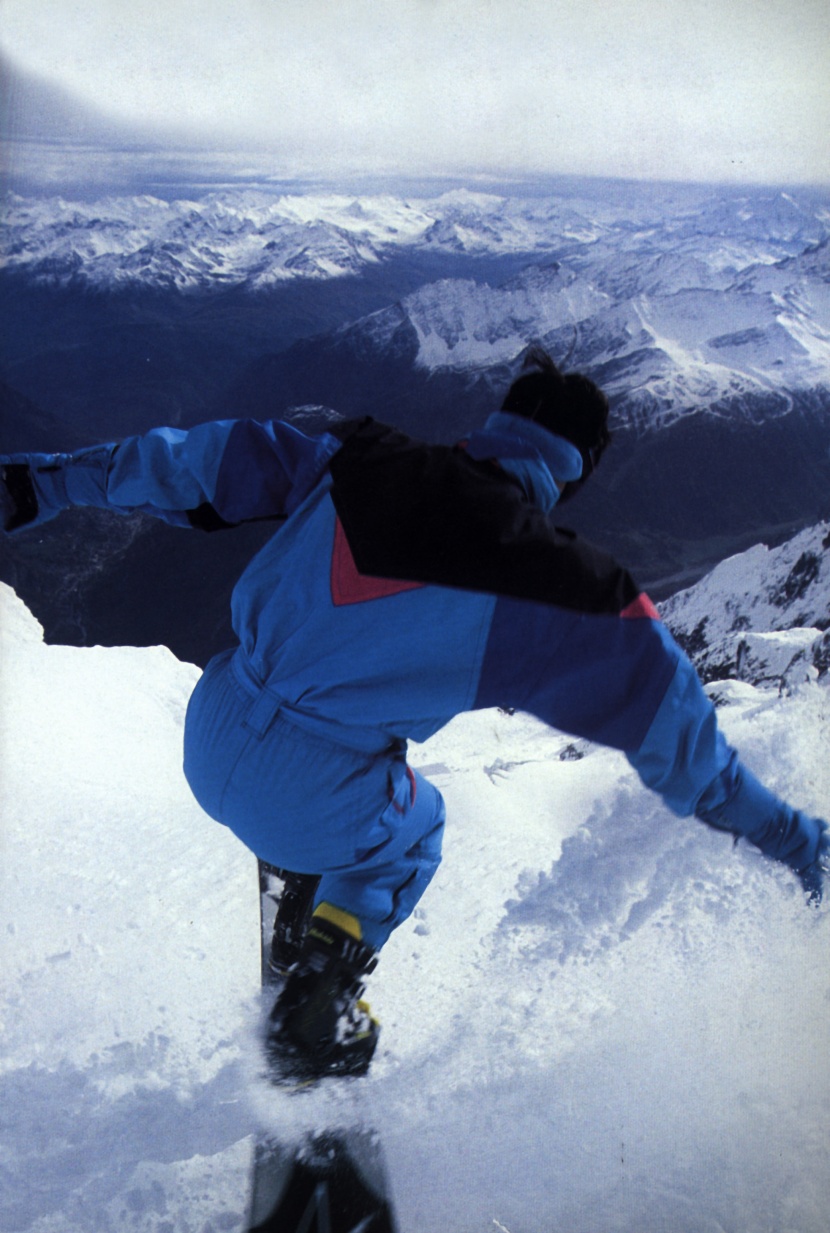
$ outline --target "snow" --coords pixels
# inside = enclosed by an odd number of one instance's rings
[[[0,590],[2,810],[0,1076],[0,1228],[6,1233],[229,1233],[242,1227],[254,1128],[264,1124],[284,1134],[357,1116],[383,1135],[402,1233],[663,1233],[824,1233],[829,1203],[828,910],[808,911],[791,875],[693,821],[675,819],[641,787],[620,756],[495,710],[460,717],[410,757],[445,792],[449,817],[444,863],[414,916],[388,942],[368,992],[383,1024],[379,1057],[365,1082],[289,1098],[258,1078],[258,911],[255,861],[229,832],[207,819],[190,797],[179,763],[184,709],[199,671],[162,649],[45,646],[38,624],[8,586]],[[830,815],[828,677],[812,677],[785,694],[737,680],[713,683],[725,732],[769,785],[809,811]]]
[[[678,592],[659,606],[663,619],[693,659],[703,679],[737,675],[756,684],[764,677],[785,683],[789,677],[800,678],[815,672],[828,655],[826,630],[830,624],[830,523],[824,522],[805,530],[772,550],[762,543],[724,560],[694,586]]]
[[[414,329],[418,342],[417,365],[430,370],[449,368],[462,369],[508,362],[523,350],[528,339],[563,325],[579,322],[608,304],[608,297],[596,291],[580,277],[560,267],[558,263],[546,268],[528,267],[521,277],[497,288],[467,280],[447,279],[424,286],[402,301],[402,308]]]

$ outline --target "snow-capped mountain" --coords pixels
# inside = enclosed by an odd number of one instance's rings
[[[791,392],[830,388],[830,308],[823,293],[811,296],[812,278],[793,279],[781,294],[729,287],[724,289],[686,288],[670,294],[636,296],[582,323],[572,363],[589,369],[614,401],[620,415],[641,428],[654,427],[701,408],[734,415],[736,400],[773,395],[764,399],[766,410],[783,413],[791,409]]]
[[[588,266],[584,259],[529,266],[518,276],[495,288],[486,282],[447,279],[422,287],[394,306],[340,328],[359,351],[365,339],[380,356],[387,345],[399,351],[401,336],[407,333],[415,347],[411,363],[432,373],[450,369],[476,375],[517,359],[531,340],[540,340],[572,367],[589,372],[610,395],[617,420],[650,430],[701,407],[732,416],[740,400],[763,400],[765,414],[790,411],[792,392],[830,388],[830,285],[827,241],[770,267],[754,262],[739,274],[732,265],[719,265],[724,253],[689,256],[665,253],[637,266],[608,254],[607,263]]]
[[[44,282],[76,281],[100,290],[135,285],[194,289],[243,285],[257,291],[284,280],[343,277],[401,250],[444,251],[470,256],[572,254],[602,273],[599,284],[618,285],[638,265],[666,262],[659,276],[664,289],[671,270],[679,287],[697,261],[703,279],[792,256],[826,237],[830,211],[825,206],[797,202],[785,193],[701,201],[692,209],[668,204],[662,217],[653,203],[611,206],[599,191],[595,199],[515,198],[457,190],[432,199],[312,194],[275,196],[250,190],[227,191],[167,202],[153,196],[109,197],[93,202],[29,198],[8,194],[5,203],[5,267]]]
[[[545,266],[530,266],[519,276],[495,287],[469,279],[445,279],[422,287],[397,304],[342,329],[355,340],[363,333],[379,351],[407,331],[415,343],[414,364],[429,371],[448,369],[475,371],[511,361],[527,346],[528,340],[559,327],[580,322],[609,305],[611,299],[574,271],[556,262]]]
[[[514,360],[533,337],[549,344],[556,355],[569,355],[570,366],[590,372],[613,400],[617,417],[652,429],[685,413],[751,394],[781,393],[779,410],[789,410],[788,391],[830,386],[830,312],[810,294],[806,280],[789,286],[787,297],[754,292],[692,288],[665,295],[639,295],[615,305],[592,285],[560,267],[555,276],[562,289],[543,294],[535,274],[494,290],[480,285],[446,283],[421,290],[401,304],[402,315],[413,325],[418,341],[417,364],[430,370],[453,367],[475,370]],[[375,321],[364,323],[372,333]]]
[[[757,684],[773,682],[782,686],[805,679],[824,677],[830,668],[830,555],[830,522],[809,528],[777,548],[759,544],[746,552],[727,558],[693,587],[679,592],[659,605],[662,617],[692,659],[704,681],[735,678]]]

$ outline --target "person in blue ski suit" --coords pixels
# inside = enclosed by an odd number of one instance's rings
[[[165,428],[69,454],[6,456],[0,459],[5,530],[36,526],[70,506],[97,506],[120,512],[145,511],[177,526],[215,531],[255,519],[274,519],[278,529],[244,571],[231,597],[236,645],[209,662],[189,702],[184,739],[184,770],[195,796],[207,813],[230,828],[265,863],[309,878],[312,919],[273,1014],[274,1064],[295,1076],[365,1070],[377,1039],[377,1026],[355,1010],[364,975],[393,929],[411,913],[439,865],[446,810],[439,791],[407,764],[407,740],[424,741],[461,711],[497,706],[531,713],[557,729],[622,750],[645,784],[674,811],[739,835],[795,871],[811,899],[820,898],[828,844],[826,825],[779,800],[750,773],[724,739],[696,672],[625,569],[553,522],[552,509],[588,478],[608,440],[606,399],[585,376],[561,373],[544,352],[535,351],[498,412],[459,446],[428,445],[373,420],[348,421],[313,438],[282,421],[220,420],[185,430]],[[344,1010],[352,1015],[353,1032],[344,1032]]]

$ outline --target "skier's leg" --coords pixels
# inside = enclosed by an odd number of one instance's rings
[[[441,794],[427,781],[401,764],[392,778],[393,795],[381,818],[387,838],[348,867],[322,873],[317,891],[315,907],[301,951],[272,1009],[266,1047],[274,1082],[306,1083],[329,1074],[362,1074],[368,1068],[377,1045],[379,1029],[367,1005],[361,1001],[364,977],[374,969],[377,952],[394,928],[409,916],[439,865],[445,812]]]
[[[376,951],[381,948],[394,929],[410,916],[440,864],[445,817],[444,801],[439,791],[421,775],[407,767],[396,776],[392,798],[382,817],[388,838],[352,866],[323,873],[315,897],[315,910],[325,903],[348,915],[357,924],[345,922],[346,930]]]

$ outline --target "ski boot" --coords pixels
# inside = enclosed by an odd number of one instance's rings
[[[283,880],[283,888],[279,899],[267,961],[266,984],[280,984],[299,960],[303,943],[311,918],[314,896],[320,880],[318,875],[300,874],[287,870],[278,870],[278,876]]]
[[[360,926],[356,918],[324,902],[315,909],[296,964],[290,969],[269,1017],[265,1048],[271,1081],[281,1086],[306,1087],[325,1077],[365,1075],[375,1051],[380,1027],[362,998],[363,978],[376,968],[375,952],[360,940]]]

